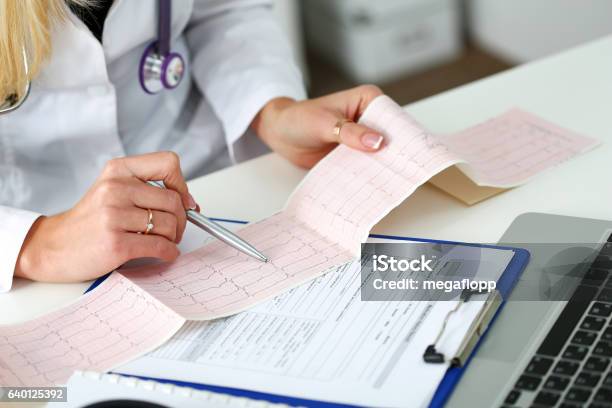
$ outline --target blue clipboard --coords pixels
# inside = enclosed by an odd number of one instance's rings
[[[390,239],[390,240],[459,245],[486,248],[512,250],[514,254],[507,267],[497,283],[497,289],[502,296],[503,301],[498,308],[487,329],[480,339],[469,357],[462,367],[454,366],[449,367],[444,377],[438,386],[428,408],[438,408],[443,407],[481,344],[488,331],[493,324],[505,304],[505,302],[528,263],[530,254],[526,249],[511,247],[458,242],[376,234],[369,234],[370,238]],[[358,407],[353,405],[298,398],[246,390],[242,389],[179,381],[153,377],[131,376],[137,378],[193,388],[247,398],[285,404],[292,406],[301,406],[319,408]],[[249,222],[236,220],[219,218],[210,218],[214,221],[237,224],[246,224]],[[105,280],[110,273],[95,280],[85,293],[91,291]],[[128,375],[117,373],[124,376]]]

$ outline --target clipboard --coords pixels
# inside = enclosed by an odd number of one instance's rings
[[[490,328],[494,323],[516,283],[529,262],[530,254],[526,249],[513,247],[489,245],[484,245],[451,241],[425,239],[374,234],[370,234],[370,238],[380,238],[397,240],[449,244],[486,248],[511,250],[515,253],[497,283],[496,287],[499,298],[499,304],[488,303],[479,316],[483,318],[484,326],[476,328],[481,330],[481,334],[470,332],[467,344],[470,348],[465,350],[458,350],[458,355],[465,354],[460,364],[453,364],[448,369],[430,401],[429,408],[439,408],[443,407],[468,366]]]
[[[460,350],[458,354],[465,353],[465,358],[460,365],[452,365],[447,370],[444,377],[438,386],[428,408],[436,408],[443,407],[478,349],[485,335],[503,307],[505,302],[528,263],[531,254],[525,249],[512,247],[427,239],[377,234],[370,234],[369,238],[387,239],[391,240],[458,245],[493,249],[512,250],[514,254],[496,285],[497,292],[500,296],[500,301],[493,306],[488,302],[477,319],[484,316],[484,326],[479,326],[480,334],[472,332],[468,333],[469,338],[465,339],[463,343],[468,343],[470,349]],[[298,398],[229,387],[218,386],[152,377],[148,377],[116,373],[121,375],[197,389],[253,399],[286,404],[292,406],[302,406],[318,408],[359,407],[354,405]],[[235,224],[249,224],[245,221],[220,218],[209,218],[214,221]],[[89,292],[102,283],[110,274],[110,273],[95,280],[85,292]]]

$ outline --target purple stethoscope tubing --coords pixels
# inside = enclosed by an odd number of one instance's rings
[[[170,51],[171,11],[171,4],[170,0],[158,0],[158,38],[157,43],[158,47],[158,53],[163,56],[168,55]]]

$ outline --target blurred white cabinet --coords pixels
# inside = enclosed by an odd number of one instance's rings
[[[521,63],[549,55],[590,40],[612,33],[612,1],[608,0],[469,0],[467,4],[468,8],[468,25],[471,36],[476,43],[488,51],[510,62]]]
[[[314,50],[359,82],[384,82],[405,74],[428,68],[456,57],[462,49],[460,8],[458,0],[303,0],[302,5],[305,17],[305,28],[308,41]]]

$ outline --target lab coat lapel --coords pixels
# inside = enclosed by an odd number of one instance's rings
[[[100,84],[108,82],[108,78],[103,50],[100,44],[78,17],[67,9],[68,21],[54,27],[51,34],[52,54],[38,78],[34,82],[35,86],[44,89],[63,89],[88,85]],[[83,63],[74,63],[76,60]]]
[[[6,164],[22,178],[35,194],[28,199],[32,210],[43,213],[54,213],[66,210],[71,203],[65,197],[81,197],[99,175],[105,163],[111,158],[125,155],[117,130],[117,106],[114,86],[110,83],[102,46],[78,17],[68,11],[68,21],[53,28],[51,35],[52,54],[39,75],[32,83],[32,92],[20,109],[0,119],[0,126],[15,153],[14,161]],[[62,183],[62,190],[66,194],[59,195],[54,193],[58,181]]]

